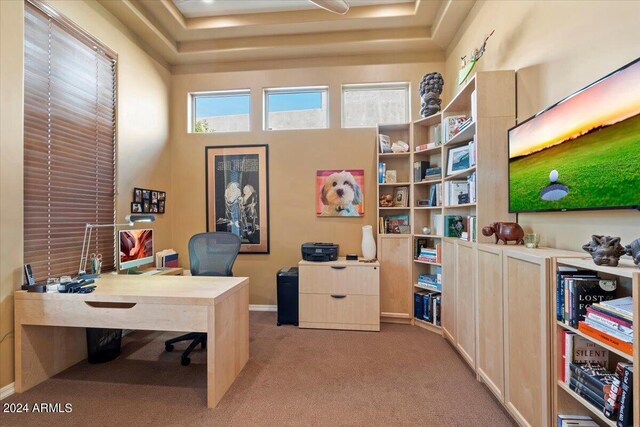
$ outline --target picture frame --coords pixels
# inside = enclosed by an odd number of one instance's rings
[[[158,213],[165,213],[165,200],[162,200],[162,198],[159,202],[158,209]]]
[[[144,189],[142,189],[142,196],[143,200],[150,200],[151,196],[151,194],[150,190]]]
[[[404,186],[402,187],[395,187],[393,195],[393,207],[408,207],[409,191],[409,187]]]
[[[447,155],[447,175],[450,175],[456,172],[470,168],[469,145],[463,145],[461,146],[453,147],[448,150]]]
[[[133,191],[133,203],[136,203],[141,204],[143,199],[142,194],[142,189],[140,188],[134,188]],[[132,213],[133,211],[133,206],[132,208]]]
[[[240,254],[269,254],[270,248],[269,228],[268,144],[253,145],[205,146],[206,227],[208,232],[217,231],[231,232],[238,235],[241,240]]]
[[[131,213],[142,213],[143,211],[142,203],[131,202]],[[141,198],[140,200],[142,200]]]
[[[387,170],[385,173],[385,183],[396,183],[397,181],[397,171],[395,170]]]
[[[364,216],[365,203],[364,202],[364,189],[365,173],[363,169],[334,169],[330,170],[317,170],[316,175],[316,215],[323,217],[360,217]]]
[[[144,200],[143,198],[142,211],[144,213],[150,213],[150,203],[148,200]]]
[[[390,153],[392,152],[391,147],[391,140],[389,136],[383,134],[379,134],[379,152],[383,154]]]

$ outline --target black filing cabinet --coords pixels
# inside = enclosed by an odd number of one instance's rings
[[[288,324],[298,325],[298,315],[299,297],[298,293],[299,285],[299,280],[298,267],[288,267],[280,270],[277,274],[277,325]]]

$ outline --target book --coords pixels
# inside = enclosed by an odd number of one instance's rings
[[[594,309],[593,307],[589,306],[587,309],[587,318],[590,318],[602,324],[618,330],[620,332],[632,335],[633,333],[633,324],[626,319],[614,316],[608,313]]]
[[[386,165],[386,164],[381,162],[378,166],[378,182],[381,183],[385,183]]]
[[[572,277],[588,277],[593,278],[597,277],[594,272],[587,270],[579,270],[574,267],[562,266],[558,268],[556,273],[557,277],[556,287],[557,315],[557,320],[568,324],[568,317],[565,317],[565,279]]]
[[[584,427],[594,427],[599,426],[592,419],[591,417],[582,415],[562,415],[557,415],[557,427],[579,426]]]
[[[620,405],[620,399],[622,391],[622,378],[624,374],[624,368],[631,365],[630,363],[620,362],[616,364],[615,378],[605,399],[604,415],[610,419],[617,419],[618,410]]]
[[[459,238],[464,230],[464,222],[462,216],[452,215],[445,215],[444,218],[444,237],[457,237]]]
[[[609,394],[611,385],[617,377],[615,373],[609,371],[605,368],[596,364],[579,364],[571,363],[571,376],[570,381],[574,381],[578,383],[583,387],[589,389],[591,392],[596,394],[604,407],[604,398]]]
[[[614,299],[601,302],[601,306],[615,313],[618,313],[624,317],[632,319],[633,317],[633,302],[632,297],[628,296],[622,298]]]
[[[409,215],[403,214],[401,215],[389,215],[385,217],[386,224],[385,228],[387,233],[394,234],[410,234],[410,228]]]
[[[444,216],[441,214],[436,214],[433,216],[434,220],[434,227],[435,235],[440,236],[444,236]]]
[[[598,330],[608,334],[616,338],[626,342],[632,342],[633,340],[632,335],[627,334],[620,332],[616,329],[611,328],[598,322],[591,319],[585,319],[585,323],[590,326]]]
[[[598,408],[598,409],[603,410],[604,406],[604,394],[599,394],[589,388],[572,377],[570,381],[570,389],[577,393],[579,395],[584,398]]]
[[[444,136],[445,143],[447,142],[455,136],[459,131],[459,126],[467,119],[467,115],[454,115],[443,118]]]
[[[571,362],[578,364],[587,364],[603,366],[608,366],[609,358],[609,351],[588,339],[578,335],[573,337],[571,357]]]
[[[414,176],[413,181],[416,182],[420,182],[424,179],[426,178],[426,172],[430,165],[430,161],[417,161],[415,162],[414,163]]]
[[[595,278],[572,277],[568,279],[571,287],[571,304],[570,325],[574,328],[578,326],[579,321],[585,320],[586,311],[588,306],[595,302],[600,302],[613,299],[615,296],[615,291],[617,286],[615,280],[606,280]]]
[[[633,343],[623,341],[612,336],[589,325],[585,321],[579,322],[578,330],[589,336],[594,338],[599,341],[625,353],[629,355],[633,355]]]
[[[570,389],[583,398],[592,405],[599,410],[603,410],[604,406],[604,399],[598,399],[596,395],[592,392],[590,392],[583,386],[578,383],[572,378],[570,382]]]
[[[177,268],[179,267],[178,257],[178,253],[172,253],[174,254],[169,254],[164,256],[163,261],[163,263],[162,267]]]
[[[633,425],[633,366],[626,366],[623,371],[622,384],[622,390],[620,398],[620,404],[617,421],[617,427],[628,427]]]
[[[423,314],[424,308],[423,292],[415,292],[414,295],[414,317],[421,319]]]

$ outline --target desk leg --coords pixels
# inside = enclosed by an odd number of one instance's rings
[[[247,284],[236,292],[213,306],[209,307],[208,320],[207,365],[208,381],[207,379],[208,407],[214,409],[230,387],[249,359],[249,288]]]
[[[16,323],[15,346],[15,384],[16,392],[20,393],[29,389],[62,371],[87,358],[86,337],[84,328],[57,327],[47,326],[21,325]]]

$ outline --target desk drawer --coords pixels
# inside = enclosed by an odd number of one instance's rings
[[[339,324],[352,325],[379,325],[380,302],[378,296],[360,295],[328,294],[300,294],[299,305],[299,321],[301,327],[305,327],[305,323],[322,323],[335,325]],[[333,326],[339,330],[341,328]]]
[[[20,318],[22,324],[29,325],[111,328],[118,329],[131,329],[173,331],[207,332],[208,306],[203,306],[138,303],[103,303],[79,301],[56,301],[56,302],[33,299],[16,301],[16,317]]]
[[[299,293],[320,294],[374,295],[379,295],[379,270],[377,267],[357,266],[338,266],[320,265],[306,266],[300,266]]]

